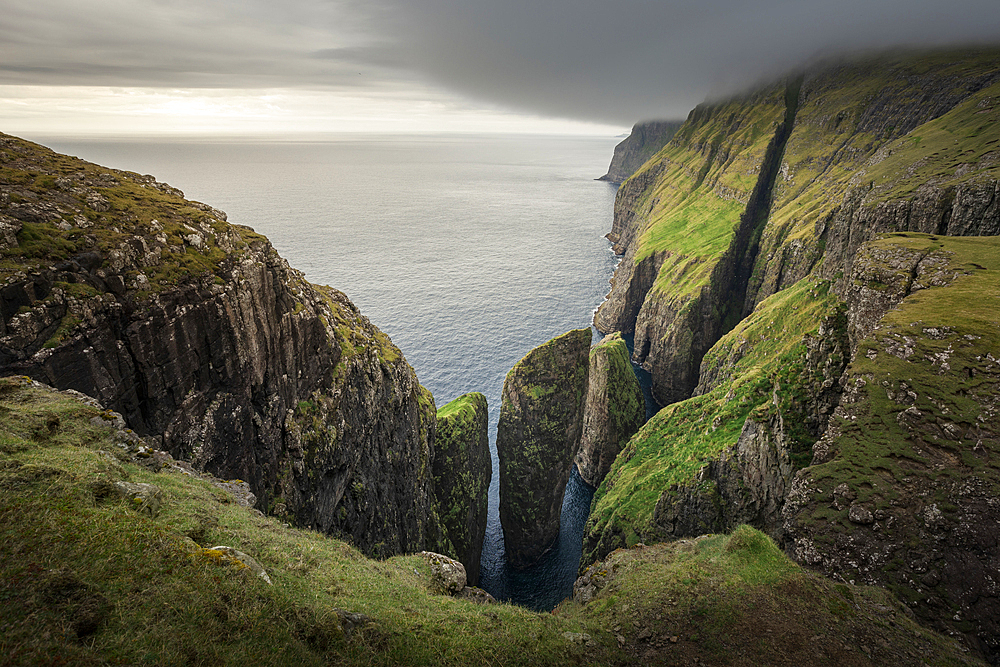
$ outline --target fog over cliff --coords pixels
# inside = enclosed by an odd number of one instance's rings
[[[343,97],[426,100],[443,107],[454,104],[623,125],[645,118],[681,117],[704,97],[725,94],[804,62],[862,49],[1000,42],[1000,16],[994,0],[765,0],[755,3],[721,0],[699,2],[628,0],[612,3],[589,0],[552,0],[548,2],[465,0],[294,0],[279,6],[261,0],[164,3],[158,0],[71,2],[67,0],[41,0],[30,3],[9,3],[0,17],[0,86],[102,86],[164,89],[322,91]],[[7,102],[25,97],[23,91],[7,88]]]

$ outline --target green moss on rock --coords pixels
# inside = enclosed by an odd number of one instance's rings
[[[582,437],[576,463],[582,479],[592,486],[598,486],[608,471],[613,461],[629,438],[641,427],[645,420],[645,405],[641,390],[631,364],[627,347],[620,334],[615,333],[606,337],[590,351],[590,366]]]
[[[478,582],[483,540],[485,535],[487,515],[488,491],[492,476],[492,466],[488,437],[488,410],[485,396],[477,391],[456,398],[437,411],[437,423],[432,471],[434,482],[435,503],[443,532],[454,548],[453,556],[465,566],[469,586]]]
[[[584,400],[588,379],[591,330],[587,328],[571,331],[532,350],[513,367],[505,379],[497,439],[500,475],[500,514],[508,560],[516,567],[524,567],[533,562],[549,548],[558,536],[563,496],[582,433]]]

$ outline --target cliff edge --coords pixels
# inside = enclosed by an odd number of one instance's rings
[[[3,134],[0,150],[0,372],[23,374],[61,389],[76,389],[121,413],[130,427],[157,447],[218,476],[247,480],[262,510],[322,531],[350,537],[366,553],[381,556],[439,546],[427,542],[427,534],[439,534],[431,473],[435,424],[435,404],[397,348],[338,290],[310,284],[278,255],[265,238],[246,227],[229,224],[223,212],[183,198],[183,193],[148,176],[103,168]]]

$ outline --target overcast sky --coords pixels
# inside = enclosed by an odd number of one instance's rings
[[[58,134],[105,132],[138,133],[492,130],[614,132],[645,118],[683,118],[697,102],[739,89],[813,59],[857,50],[902,46],[944,46],[962,43],[1000,43],[999,0],[354,0],[0,0],[0,131]]]

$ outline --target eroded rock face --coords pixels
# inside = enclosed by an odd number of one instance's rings
[[[618,333],[608,335],[590,350],[590,365],[585,406],[583,430],[576,464],[581,477],[586,483],[596,487],[602,481],[627,440],[641,427],[645,420],[645,405],[641,390],[630,363],[628,349],[624,341]]]
[[[683,123],[679,121],[648,121],[635,124],[628,137],[616,146],[607,174],[597,179],[616,183],[622,183],[663,147],[673,136]]]
[[[434,403],[396,347],[338,291],[309,284],[301,273],[289,267],[265,239],[248,228],[227,224],[224,212],[184,199],[181,192],[149,177],[111,170],[61,156],[31,143],[3,135],[2,167],[9,173],[40,174],[31,188],[12,178],[0,187],[4,243],[16,228],[17,253],[0,272],[0,372],[24,374],[57,388],[78,390],[122,414],[129,427],[161,449],[219,477],[247,481],[261,508],[326,532],[347,536],[367,554],[384,555],[440,547],[426,536],[438,534],[431,475],[435,419]]]
[[[444,536],[453,548],[453,556],[463,564],[471,587],[478,583],[483,540],[485,535],[488,505],[488,491],[492,476],[492,464],[489,447],[487,401],[483,394],[476,392],[458,397],[438,410],[433,473],[436,504],[441,510],[440,518]]]
[[[795,475],[783,512],[789,552],[799,561],[848,580],[888,587],[924,622],[941,631],[964,636],[967,644],[994,662],[1000,654],[1000,597],[995,574],[1000,561],[1000,507],[995,492],[1000,481],[995,464],[1000,454],[1000,363],[995,356],[1000,342],[1000,325],[994,308],[983,309],[977,302],[996,292],[996,240],[897,235],[860,250],[852,275],[893,275],[900,266],[913,265],[912,273],[905,272],[909,286],[887,309],[877,287],[896,293],[891,282],[852,292],[861,313],[884,312],[875,326],[858,327],[855,355],[843,378],[844,394],[823,437],[814,446],[812,464]]]
[[[571,331],[532,350],[508,373],[504,384],[497,439],[500,476],[500,514],[508,560],[514,567],[526,567],[547,551],[558,537],[563,496],[582,434],[584,402],[588,379],[591,330],[587,328]]]

